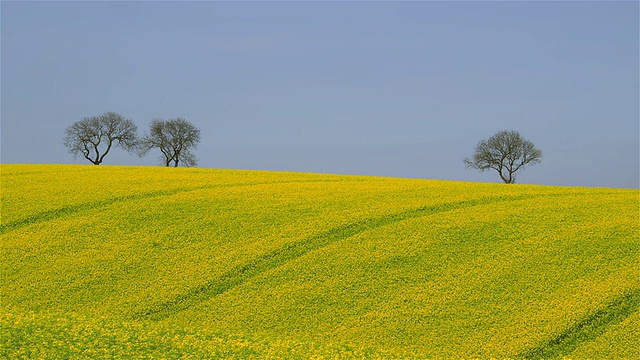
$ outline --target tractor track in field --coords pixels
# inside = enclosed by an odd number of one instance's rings
[[[558,358],[567,355],[584,343],[592,340],[603,334],[608,328],[617,324],[625,320],[632,314],[640,310],[640,289],[634,289],[628,291],[594,312],[588,315],[553,338],[535,347],[514,356],[515,359],[543,359]]]
[[[122,202],[146,199],[164,196],[170,196],[182,193],[207,189],[225,188],[249,186],[288,184],[293,183],[313,183],[350,181],[348,180],[293,180],[291,181],[269,182],[258,182],[234,184],[208,185],[161,190],[107,198],[102,200],[91,202],[63,206],[59,208],[45,211],[12,221],[6,223],[0,224],[0,235],[28,226],[54,220],[60,218],[81,212],[96,209],[118,203]]]
[[[136,319],[144,319],[161,320],[232,289],[261,274],[301,257],[310,252],[327,246],[335,242],[346,239],[366,231],[394,223],[458,209],[501,202],[516,201],[546,195],[518,195],[514,196],[506,196],[492,197],[420,207],[382,216],[362,220],[346,225],[330,229],[326,231],[286,245],[251,260],[245,264],[236,266],[219,277],[196,287],[166,302],[158,304],[146,310],[135,313],[132,317]]]

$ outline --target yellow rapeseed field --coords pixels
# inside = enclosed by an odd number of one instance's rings
[[[283,172],[145,167],[55,165],[0,165],[1,196],[0,253],[0,357],[13,358],[424,358],[640,358],[640,191],[631,189],[534,186]]]

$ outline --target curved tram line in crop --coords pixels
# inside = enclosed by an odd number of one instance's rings
[[[635,253],[638,243],[637,189],[595,189],[456,183],[363,177],[318,177],[306,174],[286,174],[189,169],[171,176],[164,169],[148,168],[2,165],[3,194],[3,207],[8,217],[0,223],[3,263],[3,310],[0,314],[0,358],[130,357],[222,357],[372,357],[416,358],[473,356],[521,359],[559,358],[565,356],[599,356],[637,358],[635,330],[640,312],[640,291]],[[158,212],[145,227],[146,212],[116,230],[128,238],[111,236],[107,227],[89,228],[76,235],[70,232],[102,215],[115,216],[113,224],[142,208]],[[164,200],[176,200],[185,217],[209,210],[219,211],[181,229],[164,230],[162,220],[172,214]],[[188,246],[147,249],[156,234],[172,236]],[[337,272],[348,281],[356,280],[371,286],[356,294],[340,282],[326,281]],[[225,237],[193,242],[189,229],[205,233],[212,226]],[[320,297],[307,297],[310,275],[329,290]],[[335,257],[338,244],[350,248],[350,254],[330,259],[333,268],[315,256],[319,251]],[[406,256],[415,254],[440,276],[432,281],[424,281],[429,274]],[[420,240],[422,230],[452,241],[433,241],[427,248]],[[266,250],[245,248],[266,237],[278,240]],[[202,275],[200,265],[228,264],[230,252],[235,263]],[[294,237],[297,223],[315,215],[314,224],[304,225],[305,234]],[[174,293],[163,287],[140,289],[163,276]],[[106,188],[99,181],[87,187],[86,179],[116,180]],[[306,268],[300,274],[284,271],[298,262]],[[183,258],[191,267],[173,272]],[[246,237],[246,242],[232,243],[237,236]],[[399,257],[411,260],[398,264]],[[250,298],[254,291],[262,298]],[[268,207],[282,205],[274,212]]]
[[[170,196],[182,193],[207,189],[225,188],[246,186],[273,185],[295,183],[341,182],[350,180],[292,180],[290,181],[268,182],[258,182],[231,184],[209,185],[169,189],[109,198],[97,201],[65,206],[55,209],[42,212],[0,225],[0,235],[31,225],[54,220],[66,216],[89,210],[105,207],[116,203],[130,201],[153,198],[163,196]]]
[[[134,319],[148,318],[154,320],[161,320],[225,292],[259,275],[303,256],[309,252],[329,245],[333,243],[356,235],[365,231],[402,221],[454,210],[464,208],[501,202],[522,200],[542,196],[559,196],[559,194],[552,194],[548,195],[530,195],[489,197],[472,200],[426,206],[363,220],[347,225],[334,228],[299,241],[284,246],[254,259],[243,265],[237,266],[218,278],[194,288],[184,294],[178,296],[172,300],[162,303],[133,315]]]
[[[513,357],[517,359],[545,359],[554,358],[571,353],[574,350],[581,344],[594,339],[603,334],[608,328],[621,322],[640,309],[640,289],[634,289],[627,292],[570,327],[552,339],[538,346]]]

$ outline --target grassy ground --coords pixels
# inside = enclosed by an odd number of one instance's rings
[[[512,185],[277,172],[139,167],[44,165],[1,165],[2,215],[0,239],[0,356],[32,358],[201,358],[205,357],[268,358],[455,358],[640,358],[640,269],[640,199],[638,190]]]

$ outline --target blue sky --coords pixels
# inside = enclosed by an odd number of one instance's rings
[[[285,170],[480,181],[500,181],[496,174],[465,170],[462,158],[471,154],[477,142],[502,129],[515,129],[543,150],[543,162],[523,171],[518,180],[522,183],[623,187],[639,187],[639,2],[15,2],[1,1],[1,159],[3,163],[88,163],[67,153],[61,142],[65,127],[79,119],[113,110],[134,121],[143,133],[153,117],[184,117],[202,130],[202,141],[196,152],[200,167]],[[158,165],[157,153],[141,158],[116,149],[105,158],[105,164]]]

